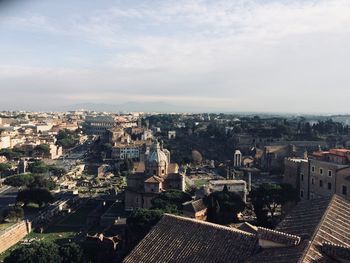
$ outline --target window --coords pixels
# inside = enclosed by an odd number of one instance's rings
[[[319,182],[319,186],[322,187],[323,187],[323,181],[321,179]]]
[[[330,183],[328,183],[328,190],[331,190],[332,188],[332,184]]]
[[[300,197],[302,198],[304,194],[303,190],[301,190],[300,193]]]
[[[323,175],[323,168],[321,168],[319,169],[320,175]]]
[[[332,175],[332,171],[330,170],[328,170],[328,176],[331,177]]]
[[[311,179],[311,183],[313,186],[314,182],[314,178]]]
[[[315,172],[315,166],[312,166],[311,169],[312,172]]]
[[[305,174],[301,173],[301,181],[304,181],[304,175]]]
[[[342,193],[343,195],[347,195],[347,186],[343,185],[342,188]]]

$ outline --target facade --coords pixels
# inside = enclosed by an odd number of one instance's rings
[[[242,163],[242,153],[238,150],[236,150],[234,154],[234,167],[241,167]]]
[[[90,135],[94,135],[103,136],[107,134],[107,130],[108,130],[114,127],[115,123],[114,119],[110,116],[98,116],[94,117],[90,116],[87,116],[84,123],[83,124],[83,128],[86,134]]]
[[[134,144],[115,144],[117,145],[113,146],[111,155],[112,159],[121,160],[130,159],[135,160],[139,160],[140,158],[140,148],[138,145]]]
[[[171,189],[175,189],[183,191],[185,190],[185,180],[184,175],[179,173],[177,164],[170,162],[170,153],[157,142],[153,144],[153,145],[149,153],[146,155],[145,160],[136,164],[136,169],[133,174],[127,177],[127,185],[125,201],[125,208],[128,210],[132,210],[135,208],[151,208],[151,200],[160,193]]]
[[[228,191],[236,193],[241,196],[243,201],[246,202],[247,192],[247,183],[243,180],[212,180],[210,181],[209,182],[209,187],[211,192],[223,191],[224,187],[226,186]]]
[[[10,136],[1,136],[0,134],[0,149],[10,148],[11,146],[11,141]]]
[[[292,165],[293,159],[289,159],[285,161],[285,167],[286,167],[284,179],[285,182],[290,183],[300,191],[300,199],[312,199],[320,197],[332,196],[333,194],[337,194],[345,198],[350,200],[350,150],[344,149],[332,149],[326,152],[316,152],[310,155],[308,159],[300,160],[299,164]]]
[[[176,137],[176,131],[168,131],[168,139],[175,139]]]

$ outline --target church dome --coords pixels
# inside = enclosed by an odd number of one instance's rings
[[[162,151],[158,142],[155,144],[148,157],[147,160],[149,163],[166,164],[168,164],[168,159],[166,153]]]

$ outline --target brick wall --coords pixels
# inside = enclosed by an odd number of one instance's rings
[[[30,222],[22,221],[14,225],[5,230],[0,232],[0,253],[2,253],[11,247],[16,244],[26,236],[31,230],[31,226]]]

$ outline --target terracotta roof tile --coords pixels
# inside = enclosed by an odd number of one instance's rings
[[[124,260],[125,263],[151,263],[160,262],[164,263],[171,262],[177,263],[186,262],[196,263],[223,262],[242,262],[254,253],[258,241],[255,236],[249,233],[227,227],[182,217],[170,215],[164,215],[160,221]]]

